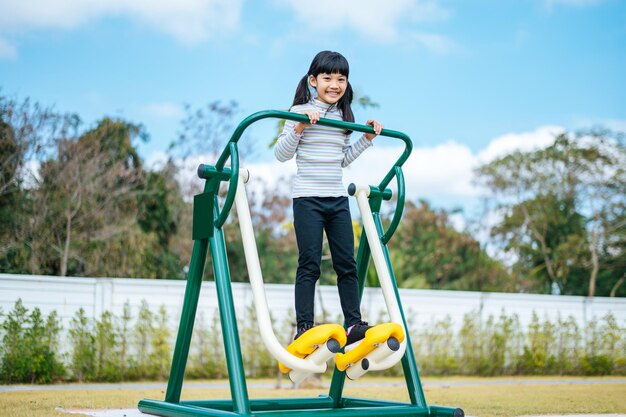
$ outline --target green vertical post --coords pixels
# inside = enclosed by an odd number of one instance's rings
[[[208,248],[208,237],[211,233],[196,233],[199,224],[203,226],[199,229],[213,231],[213,207],[207,203],[207,197],[213,197],[215,190],[219,185],[219,181],[205,181],[204,193],[194,198],[194,236],[194,243],[192,252],[179,328],[166,392],[165,401],[169,403],[179,403],[192,334],[195,320]]]
[[[194,227],[194,242],[187,280],[183,305],[170,373],[166,392],[165,401],[171,403],[179,403],[192,334],[195,320],[208,248],[208,239],[213,229],[213,206],[207,198],[213,198],[219,185],[219,181],[207,180],[204,187],[204,192],[194,198],[194,213],[193,217]],[[202,229],[206,233],[197,233],[197,229]]]
[[[179,403],[184,376],[195,319],[205,263],[208,245],[207,239],[193,241],[194,243],[185,293],[179,328],[166,392],[165,401],[171,403]]]
[[[233,407],[234,412],[245,415],[249,415],[251,411],[247,389],[243,364],[236,317],[233,300],[231,282],[224,237],[222,228],[215,228],[213,237],[209,239],[213,265],[224,343]],[[217,218],[218,207],[216,195],[215,208]]]

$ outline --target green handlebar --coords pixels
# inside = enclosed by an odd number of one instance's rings
[[[231,172],[228,192],[222,210],[218,212],[220,213],[215,225],[217,228],[221,228],[227,218],[235,198],[237,188],[239,171],[239,162],[238,149],[236,143],[231,141],[228,147],[231,158]]]
[[[396,207],[394,212],[394,216],[386,232],[381,238],[382,244],[387,244],[395,232],[399,224],[402,214],[404,206],[405,192],[405,186],[403,174],[402,170],[400,166],[395,166],[395,174],[397,181],[398,191],[398,195],[396,203]]]
[[[237,143],[245,130],[252,124],[262,119],[271,118],[291,120],[296,122],[309,123],[309,119],[307,115],[289,112],[273,110],[266,110],[257,112],[247,117],[238,125],[224,150],[220,156],[215,166],[216,172],[223,172],[225,163],[230,157],[231,161],[230,174],[230,185],[223,208],[219,212],[216,227],[221,227],[224,223],[233,204],[237,187],[237,178],[239,173]],[[405,149],[393,166],[378,186],[378,190],[385,191],[387,186],[396,175],[398,183],[398,200],[393,219],[388,230],[383,237],[383,243],[387,243],[399,223],[403,208],[405,190],[401,167],[408,158],[412,150],[412,141],[407,135],[401,132],[387,129],[383,129],[379,135],[402,140],[405,144]],[[349,122],[321,118],[316,124],[325,126],[365,133],[375,133],[373,127]]]
[[[273,118],[290,120],[305,123],[309,123],[308,116],[301,114],[274,110],[258,111],[244,119],[237,127],[231,137],[230,142],[237,143],[241,137],[246,128],[257,121],[268,118]],[[402,166],[412,151],[412,141],[405,133],[387,129],[383,129],[380,135],[394,138],[402,140],[405,144],[405,148],[402,154],[377,188],[384,190],[393,178],[395,174],[395,166]],[[371,126],[323,118],[316,123],[323,126],[335,127],[339,129],[356,131],[364,133],[375,133]],[[221,170],[230,155],[230,147],[226,147],[220,156],[216,164],[217,170]]]

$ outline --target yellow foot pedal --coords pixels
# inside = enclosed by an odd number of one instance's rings
[[[344,328],[338,324],[326,324],[315,326],[304,333],[288,346],[286,350],[291,354],[299,358],[305,358],[319,364],[325,363],[329,359],[335,355],[345,344],[347,339]],[[310,373],[306,372],[301,376],[302,371],[290,368],[279,362],[279,368],[281,372],[290,374],[290,377],[295,383],[297,379],[303,379]]]
[[[396,323],[385,323],[373,327],[367,330],[365,334],[365,338],[349,352],[336,354],[335,362],[338,369],[342,371],[348,370],[346,375],[351,379],[355,379],[364,374],[369,368],[369,361],[368,357],[373,360],[380,360],[398,350],[405,337],[403,330],[401,325]],[[349,369],[353,367],[356,369]]]

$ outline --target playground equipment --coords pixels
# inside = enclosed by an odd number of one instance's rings
[[[405,147],[403,153],[378,186],[350,185],[349,194],[356,197],[363,223],[363,228],[357,256],[357,272],[361,296],[370,259],[374,262],[391,322],[376,326],[368,330],[362,342],[348,352],[339,352],[346,342],[345,330],[338,324],[321,325],[309,330],[286,348],[281,345],[272,329],[245,188],[249,173],[239,167],[237,143],[246,128],[258,120],[269,118],[285,119],[307,123],[308,116],[280,111],[262,111],[251,115],[240,123],[215,165],[199,165],[198,176],[206,180],[203,193],[194,196],[193,237],[194,243],[180,324],[166,393],[164,401],[144,399],[139,402],[139,409],[144,413],[169,417],[213,416],[218,417],[286,415],[300,417],[316,414],[322,416],[385,416],[464,417],[462,409],[426,404],[389,256],[387,245],[399,223],[404,205],[404,180],[401,168],[412,150],[412,143],[408,135],[384,128],[380,135],[403,140]],[[297,383],[310,374],[326,372],[328,359],[334,356],[336,365],[328,395],[313,398],[249,399],[233,302],[223,228],[234,202],[236,206],[261,337],[268,350],[279,361],[279,368]],[[181,401],[180,397],[207,252],[211,250],[232,400]],[[386,369],[402,361],[410,403],[343,397],[344,378],[356,379],[369,371]],[[393,192],[386,188],[395,176],[397,183],[397,201],[393,219],[385,232],[380,217],[380,208],[383,200],[390,200]],[[373,127],[322,118],[317,123],[344,130],[373,133]],[[229,188],[221,208],[217,197],[220,183],[229,182]],[[230,158],[230,167],[224,166]]]

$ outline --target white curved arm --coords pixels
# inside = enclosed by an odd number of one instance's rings
[[[399,350],[384,358],[371,364],[369,370],[380,370],[387,369],[396,364],[403,356],[406,349],[406,342],[408,335],[407,329],[404,326],[399,306],[395,295],[394,288],[385,259],[382,249],[382,245],[374,222],[372,213],[369,205],[368,198],[370,190],[369,186],[356,186],[355,196],[357,201],[366,235],[385,301],[391,321],[402,326],[405,335],[405,339],[400,345]]]
[[[319,365],[324,367],[325,371],[327,368],[327,361],[331,358],[335,356],[336,352],[329,350],[327,343],[323,343],[312,353],[306,357],[306,360],[313,362]],[[292,381],[297,385],[312,373],[304,370],[294,369],[289,372],[289,376]]]
[[[280,362],[292,369],[312,373],[324,373],[327,367],[325,362],[320,364],[304,359],[299,358],[291,354],[283,347],[274,334],[267,302],[259,259],[255,239],[244,182],[248,180],[249,174],[247,170],[240,169],[235,200],[236,208],[239,219],[247,267],[254,300],[261,337],[269,352]]]

